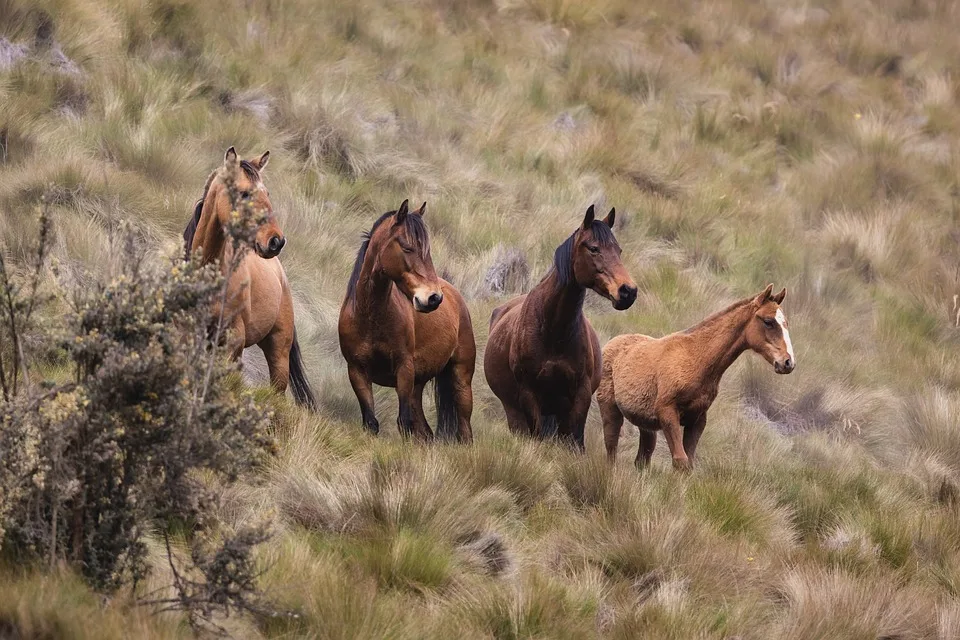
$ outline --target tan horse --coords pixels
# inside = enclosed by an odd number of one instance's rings
[[[707,411],[717,396],[721,375],[748,348],[758,353],[771,363],[778,374],[788,374],[794,370],[796,362],[785,316],[780,306],[786,294],[785,288],[773,296],[771,284],[761,293],[738,302],[687,330],[657,339],[638,334],[617,336],[604,347],[602,380],[597,395],[603,422],[604,436],[609,461],[615,461],[621,428],[625,417],[640,429],[640,445],[636,460],[637,467],[648,466],[655,448],[658,429],[664,432],[676,469],[691,469],[699,440],[705,427]]]
[[[359,403],[364,424],[373,434],[380,432],[374,409],[373,384],[396,388],[399,404],[398,427],[402,435],[413,434],[425,441],[434,436],[423,412],[422,395],[426,383],[434,378],[438,436],[468,442],[472,440],[471,416],[473,407],[472,382],[475,367],[476,349],[471,320],[467,306],[459,292],[449,282],[437,277],[432,261],[429,238],[423,218],[426,202],[417,212],[410,212],[406,199],[397,210],[385,213],[374,223],[359,250],[341,309],[338,328],[341,350],[347,362],[349,378]]]
[[[584,428],[592,397],[600,382],[601,354],[597,335],[582,311],[586,290],[591,289],[611,301],[615,309],[624,310],[633,305],[638,290],[621,262],[619,246],[611,230],[616,217],[613,208],[603,221],[596,220],[592,204],[587,210],[582,224],[555,252],[553,268],[533,290],[502,305],[493,311],[490,322],[490,333],[484,357],[484,370],[488,384],[503,405],[510,430],[540,438],[558,435],[578,450],[584,449]]]
[[[284,270],[277,257],[286,241],[278,225],[262,175],[269,158],[269,151],[252,161],[240,160],[231,146],[225,153],[223,169],[215,171],[208,178],[202,198],[196,204],[193,216],[184,233],[185,255],[188,260],[192,253],[200,252],[202,264],[218,262],[226,275],[234,261],[234,247],[225,230],[235,206],[223,176],[233,176],[235,192],[234,196],[249,204],[252,210],[263,217],[255,236],[252,251],[244,248],[239,264],[229,276],[224,317],[228,322],[227,339],[232,358],[238,359],[245,348],[258,344],[267,361],[272,386],[282,394],[290,383],[296,403],[315,408],[316,402],[307,380],[295,331],[291,289]]]

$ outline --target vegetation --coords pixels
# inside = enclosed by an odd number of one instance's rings
[[[183,560],[199,549],[190,580],[205,584],[203,567],[229,564],[231,534],[272,522],[270,539],[247,548],[254,566],[241,565],[279,615],[206,613],[236,637],[374,637],[951,638],[960,636],[960,357],[960,225],[959,8],[937,0],[694,3],[567,0],[503,0],[319,3],[300,0],[224,5],[180,1],[0,0],[0,237],[9,281],[30,285],[42,228],[57,277],[42,275],[28,336],[71,329],[67,291],[92,291],[124,271],[121,225],[129,226],[145,282],[131,275],[123,290],[145,302],[165,277],[204,179],[232,144],[245,156],[271,149],[268,185],[288,241],[281,257],[294,289],[299,337],[321,408],[305,414],[261,387],[254,391],[277,445],[273,455],[245,473],[188,472],[196,491],[209,497],[208,527],[179,526],[162,510],[189,506],[154,486],[131,516],[169,525],[138,530],[139,601],[175,583],[164,547]],[[474,446],[417,446],[387,428],[378,440],[365,435],[336,344],[336,315],[362,231],[405,197],[426,199],[435,265],[467,296],[482,354],[490,309],[539,278],[588,205],[616,206],[624,262],[640,286],[639,301],[626,313],[588,296],[588,312],[603,341],[621,332],[677,331],[771,281],[789,290],[784,304],[799,362],[792,376],[777,376],[758,358],[744,357],[726,375],[690,477],[674,474],[661,446],[652,469],[639,475],[631,465],[638,437],[626,429],[616,469],[603,464],[598,414],[590,413],[586,457],[512,437],[481,374],[475,380]],[[93,589],[117,585],[91,563],[48,561],[74,549],[33,538],[39,561],[13,563],[5,541],[0,636],[182,636],[184,614],[137,606],[127,585],[103,601]],[[107,384],[84,377],[82,347],[26,340],[32,369],[15,396],[80,384],[92,394],[83,418],[99,429],[112,416]],[[10,515],[25,500],[66,501],[66,485],[22,486],[14,496],[5,478],[0,503],[6,541],[15,534]],[[111,366],[122,381],[131,357],[177,332],[176,322],[134,343],[110,343]],[[172,428],[186,405],[166,396],[150,408]],[[146,368],[158,375],[199,375],[178,353],[170,372],[162,359]],[[380,422],[394,424],[393,390],[377,391]],[[224,372],[221,400],[254,406]],[[0,475],[15,469],[15,446],[2,439]],[[266,385],[259,361],[245,358],[247,384]],[[50,224],[37,227],[36,206],[45,193]],[[50,509],[33,521],[49,537]],[[133,435],[138,423],[125,413],[117,418]],[[148,444],[131,436],[132,455]]]

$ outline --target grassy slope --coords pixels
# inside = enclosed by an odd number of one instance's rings
[[[295,289],[299,331],[324,410],[314,418],[280,406],[281,456],[264,475],[224,493],[224,513],[236,522],[274,516],[277,534],[264,550],[265,584],[280,605],[301,612],[295,621],[235,622],[238,636],[308,634],[320,637],[541,637],[948,638],[960,635],[960,532],[956,527],[960,489],[960,364],[955,295],[960,293],[959,12],[949,1],[806,2],[570,0],[354,2],[207,3],[70,0],[0,0],[0,37],[26,46],[27,57],[0,70],[0,237],[14,254],[22,250],[38,195],[51,185],[56,199],[58,259],[66,274],[101,265],[103,238],[122,218],[134,221],[157,253],[172,253],[205,177],[231,143],[247,155],[272,149],[268,183],[289,241],[282,258]],[[750,354],[727,374],[701,448],[702,464],[690,478],[678,477],[662,459],[643,476],[632,470],[636,433],[623,438],[621,464],[611,472],[601,462],[598,416],[591,414],[587,459],[507,436],[502,415],[478,371],[474,448],[420,447],[364,436],[336,343],[336,314],[362,229],[406,197],[427,200],[435,263],[469,298],[481,350],[490,310],[501,300],[486,289],[483,276],[511,251],[525,257],[534,283],[590,202],[618,208],[618,237],[642,295],[631,310],[619,314],[591,294],[587,310],[603,341],[621,332],[675,331],[772,281],[784,286],[800,368],[790,377],[778,377]],[[0,618],[41,635],[50,623],[79,637],[97,637],[135,623],[166,636],[176,628],[118,605],[104,610],[71,577],[10,576]],[[53,42],[34,43],[40,8],[53,18]],[[382,423],[393,425],[396,400],[387,389],[377,393]],[[69,67],[51,65],[61,48]]]

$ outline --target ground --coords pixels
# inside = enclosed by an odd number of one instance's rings
[[[155,259],[173,255],[205,179],[232,144],[245,156],[272,151],[265,179],[288,241],[281,257],[294,290],[298,332],[321,407],[315,416],[276,401],[279,454],[270,467],[223,491],[223,516],[234,522],[271,518],[275,536],[262,547],[263,587],[286,617],[229,621],[237,637],[542,638],[960,638],[960,424],[960,109],[960,9],[953,2],[916,0],[811,2],[571,0],[453,0],[219,3],[70,0],[0,0],[0,238],[13,260],[24,253],[41,193],[52,197],[58,270],[66,280],[105,268],[104,242],[123,219],[132,222]],[[616,469],[604,466],[597,408],[590,413],[586,457],[514,438],[478,370],[473,447],[414,445],[397,438],[393,390],[376,393],[383,437],[365,436],[337,345],[336,318],[362,231],[405,198],[426,202],[435,265],[468,299],[481,355],[490,311],[546,273],[555,247],[574,230],[588,204],[618,208],[616,235],[641,294],[625,313],[590,293],[585,309],[603,341],[626,331],[659,335],[681,329],[770,283],[788,288],[784,304],[799,365],[791,376],[777,376],[759,357],[747,353],[725,376],[700,448],[701,464],[689,477],[672,472],[662,443],[651,471],[635,472],[636,433],[626,428]],[[13,625],[28,637],[187,634],[179,622],[115,600],[105,604],[71,574],[10,571],[0,589],[0,631]]]

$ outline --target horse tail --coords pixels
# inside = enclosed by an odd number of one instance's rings
[[[541,431],[540,438],[544,440],[549,440],[556,436],[558,429],[558,423],[556,415],[550,414],[548,415],[542,415],[541,420]]]
[[[434,395],[437,414],[437,424],[436,433],[438,437],[444,440],[454,440],[458,438],[459,430],[459,415],[454,398],[455,389],[453,371],[454,366],[451,361],[434,379]]]
[[[312,411],[316,411],[317,407],[317,402],[308,382],[303,363],[302,356],[298,340],[295,332],[289,355],[289,376],[292,393],[297,404],[306,407]]]

